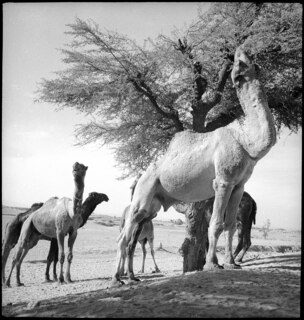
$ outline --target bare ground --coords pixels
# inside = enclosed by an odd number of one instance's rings
[[[71,269],[73,283],[61,285],[56,282],[44,283],[45,261],[50,243],[42,240],[26,257],[21,270],[21,279],[24,283],[25,287],[17,287],[15,283],[15,272],[12,273],[11,288],[2,287],[2,316],[59,317],[261,317],[300,317],[300,289],[301,247],[300,232],[291,232],[284,230],[272,230],[267,239],[263,239],[260,230],[254,229],[252,235],[252,247],[246,255],[241,270],[225,270],[182,273],[182,258],[178,253],[178,249],[184,238],[184,226],[177,226],[168,222],[155,222],[155,248],[161,243],[164,250],[156,250],[156,259],[161,272],[152,274],[153,264],[148,250],[145,274],[139,275],[142,281],[135,285],[125,285],[119,288],[110,288],[111,277],[115,266],[116,246],[115,240],[118,234],[117,219],[93,217],[80,231],[74,247],[74,257]],[[134,269],[139,271],[141,264],[141,250],[137,247],[134,262]],[[220,239],[218,256],[220,264],[223,257],[222,246],[224,239]],[[5,270],[7,276],[9,272],[13,250]],[[2,216],[2,222],[9,220],[10,216]]]

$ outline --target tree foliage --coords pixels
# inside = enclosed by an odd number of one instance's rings
[[[72,108],[90,116],[91,120],[86,124],[79,126],[76,132],[79,144],[100,142],[113,148],[117,162],[123,171],[122,177],[136,175],[163,153],[172,137],[176,132],[188,129],[196,131],[208,131],[225,124],[242,114],[235,92],[229,77],[234,52],[237,46],[243,43],[253,56],[261,71],[261,78],[265,86],[270,107],[273,113],[278,131],[284,126],[295,132],[302,126],[302,97],[301,93],[302,67],[302,5],[294,3],[214,3],[208,12],[199,14],[197,21],[184,32],[169,38],[161,35],[155,40],[147,39],[144,46],[140,46],[126,36],[107,30],[101,30],[95,22],[82,20],[77,18],[66,33],[70,35],[72,40],[62,52],[67,69],[56,73],[55,79],[42,79],[38,87],[37,100],[54,104],[59,108]]]

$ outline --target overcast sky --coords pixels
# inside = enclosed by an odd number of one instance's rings
[[[89,121],[83,115],[71,110],[56,111],[53,105],[33,102],[34,93],[41,78],[49,78],[54,72],[63,68],[62,57],[57,49],[62,48],[71,39],[63,33],[68,30],[66,24],[73,23],[76,17],[83,19],[91,19],[98,23],[101,29],[115,30],[134,39],[140,44],[148,37],[155,38],[160,33],[169,34],[176,27],[182,27],[196,19],[199,6],[203,9],[208,7],[208,3],[183,2],[101,3],[7,3],[3,5],[3,73],[2,118],[2,204],[7,205],[24,206],[28,207],[35,202],[43,202],[53,196],[72,196],[73,180],[71,172],[73,163],[77,161],[89,166],[85,180],[84,198],[92,191],[106,193],[111,201],[101,204],[95,211],[99,213],[120,216],[124,208],[129,202],[131,180],[120,181],[116,179],[121,174],[114,166],[113,156],[106,148],[101,149],[94,145],[80,148],[73,146],[76,141],[74,137],[75,125]],[[302,138],[301,133],[289,135],[286,130],[267,156],[259,162],[245,188],[257,202],[257,226],[262,226],[268,218],[274,228],[301,229],[301,168]],[[160,212],[157,219],[184,218],[171,208],[168,213]]]

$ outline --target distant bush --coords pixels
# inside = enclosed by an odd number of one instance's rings
[[[175,219],[177,220],[171,220],[172,223],[178,225],[182,225],[183,223],[184,222],[180,219]]]

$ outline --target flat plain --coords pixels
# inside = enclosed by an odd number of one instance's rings
[[[300,317],[301,237],[301,232],[281,229],[271,229],[265,240],[261,229],[253,227],[252,234],[252,245],[244,258],[241,270],[198,271],[182,274],[182,258],[178,251],[184,239],[185,233],[185,225],[178,225],[169,221],[153,220],[155,236],[154,244],[156,260],[161,272],[152,274],[153,264],[148,244],[145,274],[137,274],[141,280],[138,284],[132,285],[127,284],[118,288],[110,288],[111,278],[115,267],[116,251],[116,239],[119,234],[119,217],[97,215],[93,214],[84,227],[80,229],[74,247],[74,256],[71,268],[72,283],[60,285],[56,282],[44,283],[45,266],[50,242],[42,240],[28,253],[21,267],[21,280],[25,286],[16,287],[15,270],[12,275],[10,288],[2,287],[2,315],[11,317],[20,316],[45,317],[188,317],[216,318],[237,317]],[[18,208],[2,207],[2,239],[6,223],[22,210]],[[141,247],[137,246],[134,259],[134,272],[140,271],[142,258]],[[223,260],[224,235],[220,237],[218,251],[219,264]],[[13,248],[6,266],[6,277],[9,272],[14,252]],[[236,245],[237,241],[236,235],[233,244]],[[257,220],[261,218],[257,213]]]

